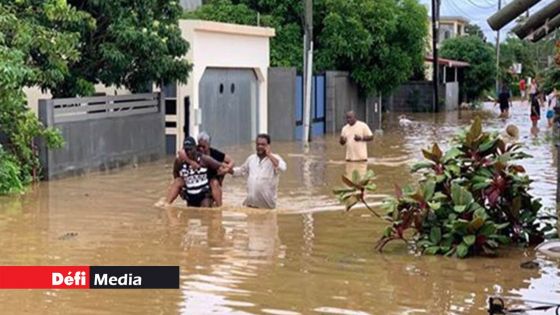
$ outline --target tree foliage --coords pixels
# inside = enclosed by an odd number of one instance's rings
[[[465,75],[464,80],[461,84],[461,88],[466,94],[468,100],[471,101],[477,99],[486,91],[492,88],[495,81],[496,69],[496,61],[493,46],[484,42],[480,37],[472,36],[464,36],[448,39],[443,42],[440,52],[442,57],[469,62],[470,66],[465,69]]]
[[[526,77],[530,76],[534,77],[537,71],[535,61],[532,57],[531,46],[528,42],[513,36],[509,36],[504,42],[500,44],[500,71],[499,75],[502,81],[507,82],[516,82],[518,78]],[[511,67],[517,63],[522,64],[522,70],[521,74],[515,74],[511,72]]]
[[[70,72],[61,83],[51,89],[54,96],[88,95],[94,93],[94,84],[101,83],[108,85],[123,86],[132,91],[144,91],[152,83],[186,82],[191,66],[185,59],[179,59],[188,51],[188,43],[182,38],[178,22],[183,10],[177,1],[143,0],[100,0],[92,1],[68,0],[68,4],[89,15],[92,20],[76,26],[73,30],[80,35],[79,53],[81,58],[70,65]]]
[[[48,89],[60,83],[69,72],[69,63],[78,60],[78,34],[64,30],[82,22],[86,17],[59,0],[28,0],[8,1],[0,1],[0,133],[6,137],[4,146],[1,150],[0,176],[4,182],[0,189],[0,194],[18,191],[31,180],[33,174],[37,172],[39,165],[33,141],[37,138],[44,138],[48,145],[54,147],[62,145],[62,139],[57,131],[44,127],[27,107],[22,87],[37,85]]]
[[[472,36],[476,36],[481,38],[485,43],[487,39],[479,25],[471,23],[469,23],[465,25],[465,33]]]
[[[315,54],[314,71],[337,70],[349,71],[351,76],[358,84],[364,94],[370,94],[376,91],[384,92],[389,91],[412,76],[413,72],[421,72],[425,50],[428,22],[426,9],[416,0],[369,0],[365,1],[351,0],[318,0],[313,2],[313,29],[313,38]],[[234,23],[256,25],[258,20],[261,26],[267,26],[276,28],[276,35],[271,41],[271,65],[276,66],[296,66],[300,71],[302,67],[303,11],[303,2],[294,0],[212,0],[194,12],[186,14],[188,17]],[[256,18],[259,11],[261,18]]]

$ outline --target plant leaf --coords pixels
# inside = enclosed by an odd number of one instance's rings
[[[497,230],[495,224],[490,222],[486,222],[482,227],[478,233],[487,237],[491,237],[490,236],[495,234]]]
[[[434,163],[433,162],[425,161],[421,161],[423,162],[418,162],[412,165],[411,168],[411,173],[414,173],[421,169],[425,169],[427,168],[431,169],[434,165]]]
[[[477,116],[471,126],[469,132],[469,136],[470,134],[471,138],[473,141],[480,137],[482,132],[482,122],[480,117],[478,116]]]
[[[338,187],[332,190],[334,194],[339,194],[351,192],[355,191],[355,189],[354,188],[342,187]]]
[[[476,217],[469,223],[468,228],[469,232],[473,233],[479,230],[482,226],[484,223],[484,219],[480,217]]]
[[[462,155],[463,155],[463,152],[456,147],[453,147],[448,150],[447,151],[443,157],[443,162],[445,163]]]
[[[430,201],[433,196],[435,191],[436,182],[432,180],[428,180],[425,184],[423,188],[424,188],[424,200],[428,201],[429,199]]]
[[[457,257],[462,258],[466,257],[468,254],[469,247],[464,243],[460,243],[457,247],[456,249],[456,253]]]
[[[434,143],[432,147],[432,153],[433,155],[438,161],[442,159],[443,153],[439,147],[437,143]]]
[[[461,213],[465,211],[467,207],[468,206],[462,205],[457,205],[453,207],[454,211],[458,213]]]
[[[430,233],[430,241],[434,244],[439,244],[441,240],[441,229],[438,227],[432,227]]]
[[[440,249],[440,247],[438,246],[429,246],[431,247],[427,247],[423,252],[423,254],[430,255],[436,255]]]
[[[474,235],[467,235],[463,237],[463,241],[466,245],[471,246],[475,243],[476,239],[476,236]]]
[[[507,236],[503,235],[495,235],[490,238],[497,240],[496,241],[502,244],[506,245],[510,243],[510,240]]]
[[[451,190],[452,194],[452,199],[455,205],[468,205],[473,199],[473,197],[471,193],[463,187],[457,184],[458,183],[453,183],[452,186]]]
[[[355,189],[360,189],[361,187],[353,182],[345,176],[343,174],[342,179],[343,183],[350,187],[357,188]]]

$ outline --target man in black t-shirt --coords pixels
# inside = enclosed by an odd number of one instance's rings
[[[215,204],[218,207],[222,205],[222,185],[224,177],[228,170],[233,168],[234,161],[227,155],[220,151],[210,146],[210,142],[211,138],[206,132],[203,131],[198,134],[198,150],[203,154],[208,155],[223,165],[220,170],[209,170],[208,173],[209,182],[211,189],[212,196]]]

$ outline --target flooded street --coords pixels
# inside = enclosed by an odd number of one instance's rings
[[[411,255],[403,244],[390,244],[382,255],[372,248],[386,225],[363,209],[345,213],[330,192],[340,184],[340,175],[352,170],[344,161],[344,150],[337,142],[337,135],[313,141],[309,154],[303,154],[300,143],[283,143],[272,141],[272,149],[286,160],[289,169],[280,179],[278,211],[250,210],[240,208],[245,192],[245,180],[228,177],[224,182],[224,209],[202,210],[188,209],[178,200],[174,208],[163,210],[152,206],[164,194],[171,177],[172,160],[168,159],[114,171],[41,183],[24,196],[0,198],[0,265],[179,265],[181,269],[181,290],[0,290],[0,303],[3,314],[109,314],[113,313],[174,314],[486,314],[486,298],[495,295],[507,296],[520,300],[506,302],[508,306],[540,306],[522,301],[560,302],[560,270],[558,262],[535,254],[533,250],[517,249],[501,251],[499,259],[481,258],[461,259]],[[404,184],[413,180],[408,167],[422,156],[420,150],[436,141],[445,148],[458,128],[469,124],[473,112],[453,112],[445,114],[413,114],[414,126],[400,128],[395,113],[385,120],[384,133],[369,145],[370,160],[368,167],[376,173],[378,190],[369,199],[374,205],[393,192],[395,183]],[[496,111],[483,113],[485,130],[503,130],[508,123],[515,123],[520,128],[520,140],[534,157],[521,162],[534,180],[532,193],[543,200],[544,208],[554,208],[556,188],[556,153],[543,114],[540,123],[541,132],[534,138],[530,133],[529,107],[517,104],[509,121],[498,120]],[[225,149],[240,165],[255,148],[251,145]],[[537,258],[539,269],[522,269],[519,264]]]

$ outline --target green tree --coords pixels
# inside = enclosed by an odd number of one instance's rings
[[[415,70],[422,66],[424,58],[428,21],[426,9],[415,0],[393,1],[389,0],[373,1],[360,1],[330,0],[326,2],[328,12],[323,19],[323,27],[318,39],[317,66],[319,70],[335,69],[349,71],[352,77],[358,84],[366,95],[376,92],[388,92],[410,78]]]
[[[536,67],[535,62],[531,55],[531,44],[514,36],[509,36],[504,42],[500,44],[500,78],[507,82],[515,82],[518,76],[521,77],[534,76],[536,72]],[[519,75],[511,73],[511,66],[517,63],[522,64],[522,71]]]
[[[486,37],[483,32],[479,25],[470,23],[468,23],[465,27],[465,32],[469,35],[480,37],[485,43],[486,41]]]
[[[154,83],[186,82],[191,66],[185,59],[180,59],[188,50],[188,44],[182,37],[178,24],[182,9],[177,1],[143,0],[104,0],[92,1],[68,0],[69,4],[90,15],[94,22],[77,25],[73,30],[81,35],[79,48],[80,59],[70,65],[69,73],[62,83],[50,88],[55,97],[65,96],[88,95],[94,92],[94,84],[101,83],[108,85],[123,86],[132,91],[145,91],[150,84]]]
[[[369,0],[365,1],[351,0],[317,0],[313,2],[314,18],[314,29],[315,71],[342,70],[348,71],[366,95],[375,92],[388,92],[411,77],[414,72],[422,72],[428,21],[426,9],[416,0]],[[274,27],[277,35],[271,40],[271,65],[276,66],[296,66],[300,71],[302,67],[303,11],[303,2],[296,0],[214,0],[207,3],[193,13],[189,13],[187,17],[252,25],[257,25],[257,11],[260,15],[260,25]]]
[[[466,94],[468,100],[471,101],[477,99],[486,91],[492,88],[495,81],[496,69],[496,61],[493,48],[490,44],[486,43],[479,37],[471,35],[453,38],[444,41],[440,51],[441,57],[469,62],[470,66],[465,69],[465,75],[464,80],[461,84],[461,88]]]
[[[55,87],[69,72],[69,64],[79,59],[78,44],[79,34],[66,31],[88,21],[88,15],[76,10],[60,0],[49,0],[45,1],[35,0],[1,0],[0,5],[0,74],[0,133],[6,137],[4,145],[0,150],[0,179],[3,183],[0,187],[0,194],[20,191],[38,170],[39,165],[36,152],[33,145],[35,139],[42,138],[52,147],[61,145],[62,139],[57,131],[44,127],[27,107],[22,89],[26,86],[39,86],[45,88]]]

